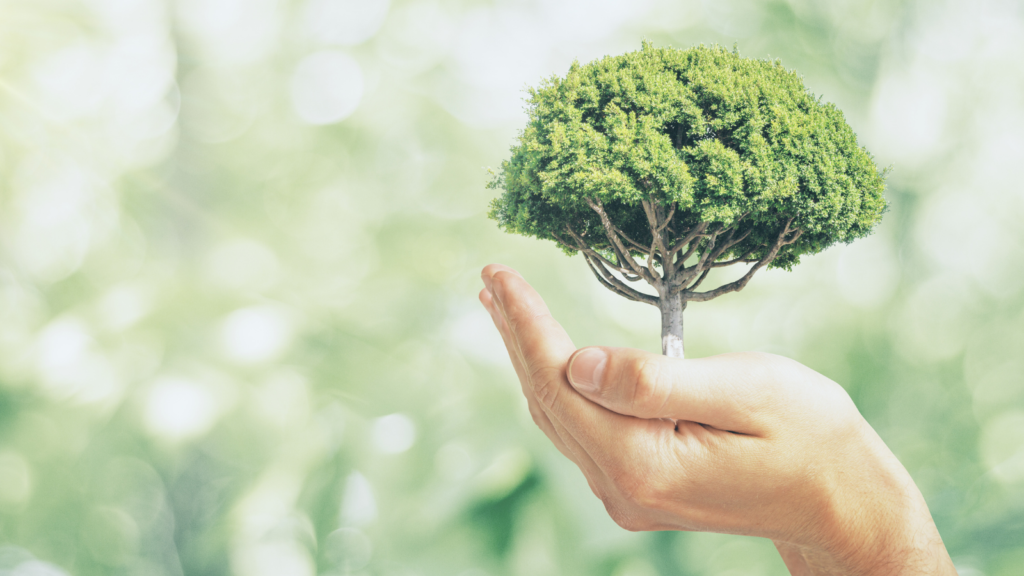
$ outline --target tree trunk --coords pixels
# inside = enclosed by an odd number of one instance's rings
[[[681,295],[671,296],[661,296],[659,304],[662,322],[662,354],[671,357],[684,358],[683,327],[683,320],[682,315],[685,308]]]

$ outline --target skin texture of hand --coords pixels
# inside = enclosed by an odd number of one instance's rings
[[[832,574],[869,575],[956,574],[925,503],[910,476],[862,416],[841,386],[792,360],[764,353],[727,354],[704,359],[682,360],[626,348],[592,347],[577,350],[537,293],[516,271],[499,264],[485,267],[480,298],[504,340],[535,422],[565,456],[576,463],[612,518],[625,529],[709,531],[771,538],[793,575]]]

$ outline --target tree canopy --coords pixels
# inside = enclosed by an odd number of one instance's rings
[[[617,271],[628,280],[646,279],[664,296],[680,294],[684,301],[708,299],[743,287],[755,270],[763,266],[790,269],[805,254],[814,254],[838,242],[849,242],[869,234],[887,207],[883,195],[885,174],[861,145],[839,109],[808,92],[798,74],[784,68],[778,60],[749,59],[721,47],[657,48],[645,41],[641,50],[584,64],[574,63],[564,78],[553,76],[528,92],[529,121],[489,185],[504,192],[492,202],[490,215],[506,231],[556,241],[569,255],[582,251],[603,284],[625,296],[657,305],[658,300],[629,288],[609,272]],[[695,291],[711,268],[734,263],[754,263],[747,276],[715,292]]]

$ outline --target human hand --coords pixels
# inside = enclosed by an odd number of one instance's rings
[[[537,293],[511,268],[494,264],[483,269],[480,298],[501,333],[535,422],[565,456],[575,462],[613,519],[627,530],[675,530],[710,531],[772,538],[792,574],[956,574],[925,503],[910,476],[862,416],[841,386],[792,360],[764,353],[727,354],[704,359],[682,360],[626,348],[593,347],[577,350]]]

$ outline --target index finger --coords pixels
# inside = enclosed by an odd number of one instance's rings
[[[485,268],[485,279],[497,301],[515,340],[523,361],[523,367],[535,396],[542,407],[570,433],[602,468],[621,466],[622,451],[608,448],[620,445],[624,439],[623,435],[636,427],[641,420],[609,411],[585,398],[570,385],[566,373],[567,362],[575,351],[575,347],[562,327],[552,316],[539,294],[520,276],[506,269],[496,267],[490,270]],[[631,453],[627,457],[643,459],[647,456]]]

